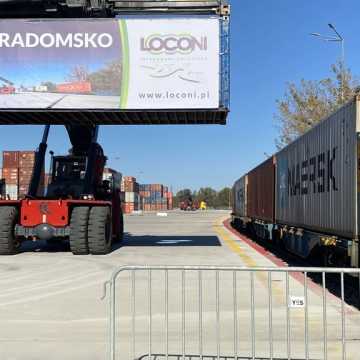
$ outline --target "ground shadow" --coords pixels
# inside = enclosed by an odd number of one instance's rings
[[[112,253],[122,247],[147,247],[145,246],[154,247],[213,247],[222,246],[217,236],[199,236],[193,235],[173,236],[169,235],[169,236],[144,235],[140,236],[129,233],[125,233],[122,242],[113,244],[112,249]],[[35,242],[29,241],[23,242],[19,250],[18,254],[29,252],[49,253],[66,252],[70,252],[70,248],[69,241],[64,240],[62,241],[56,241],[48,242],[39,240]]]
[[[208,247],[213,247],[222,246],[217,236],[206,235],[202,236],[198,235],[180,235],[176,236],[170,235],[134,235],[130,233],[126,233],[123,241],[121,245],[127,247],[136,246],[171,247],[197,247],[201,246]]]
[[[38,240],[34,242],[32,241],[24,241],[19,249],[18,254],[29,252],[51,253],[64,252],[70,252],[70,246],[68,241],[51,241],[47,242],[42,240]]]

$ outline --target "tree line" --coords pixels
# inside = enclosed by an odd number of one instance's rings
[[[180,203],[189,199],[190,198],[194,201],[198,201],[199,203],[202,201],[206,201],[208,207],[218,209],[230,209],[232,202],[232,192],[231,188],[227,187],[224,188],[219,191],[217,191],[210,187],[204,187],[194,191],[190,189],[183,189],[177,192],[174,198],[174,207],[179,207]]]

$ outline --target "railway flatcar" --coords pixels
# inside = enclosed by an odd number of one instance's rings
[[[358,95],[344,106],[262,164],[235,182],[233,189],[234,199],[232,219],[234,227],[245,228],[256,237],[283,247],[290,252],[306,259],[313,255],[321,255],[324,265],[359,267],[360,203],[360,96]]]

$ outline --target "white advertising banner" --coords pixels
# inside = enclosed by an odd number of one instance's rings
[[[196,109],[219,108],[219,22],[218,18],[190,18],[142,19],[136,19],[126,20],[129,45],[129,84],[127,101],[125,105],[127,109]]]
[[[41,20],[37,21],[25,20],[0,20],[0,109],[91,109],[118,110],[215,109],[219,108],[219,71],[220,64],[219,45],[219,18],[207,16],[155,17],[144,16],[113,19]]]

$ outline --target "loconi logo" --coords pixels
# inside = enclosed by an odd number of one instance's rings
[[[172,35],[166,34],[168,35],[153,34],[146,38],[141,38],[140,43],[141,51],[146,51],[155,54],[159,54],[163,53],[172,54],[176,53],[189,54],[196,50],[205,51],[208,49],[208,44],[207,37],[205,36],[197,38],[197,37],[187,34]]]
[[[4,33],[0,33],[0,48],[35,48],[39,47],[46,48],[108,48],[112,46],[113,42],[113,38],[111,34],[107,33],[69,33],[65,34],[57,33],[45,33],[41,34],[31,33],[16,33],[12,34]]]

